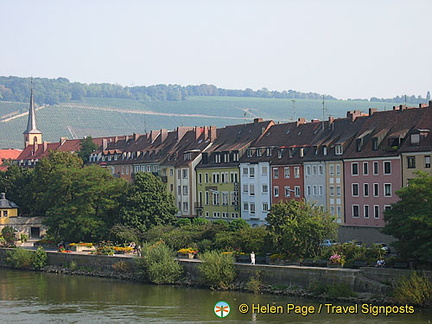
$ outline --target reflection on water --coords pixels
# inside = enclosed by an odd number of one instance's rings
[[[285,305],[289,303],[305,306],[315,306],[317,310],[321,302],[287,297],[264,295],[257,295],[235,292],[225,292],[170,286],[156,286],[101,278],[70,276],[0,269],[0,323],[191,323],[284,323],[288,322],[297,323],[307,322],[324,324],[332,323],[426,323],[431,319],[432,312],[415,309],[415,313],[410,315],[375,316],[360,314],[311,314],[307,316],[296,314],[261,314],[241,314],[238,309],[241,304],[252,305]],[[226,301],[231,307],[231,311],[227,318],[218,318],[213,311],[214,305],[221,300]]]

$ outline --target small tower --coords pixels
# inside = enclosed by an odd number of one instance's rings
[[[42,144],[42,132],[41,132],[37,129],[35,111],[34,103],[33,90],[33,84],[31,80],[31,87],[30,104],[29,111],[27,128],[24,132],[24,147],[26,147],[30,145],[35,145]]]

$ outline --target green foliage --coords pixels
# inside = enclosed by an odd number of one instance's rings
[[[21,233],[20,236],[20,240],[23,242],[27,242],[29,238],[29,236],[25,233]]]
[[[260,292],[261,290],[262,284],[261,275],[261,271],[256,271],[255,274],[255,276],[252,276],[246,284],[246,289],[256,294]]]
[[[115,272],[126,273],[131,273],[133,269],[133,267],[131,263],[124,261],[120,261],[115,263],[112,265],[113,270],[117,271]]]
[[[71,261],[69,264],[69,267],[67,267],[71,270],[76,270],[77,268],[77,263],[75,261]]]
[[[140,241],[140,237],[139,233],[136,229],[126,226],[122,224],[116,224],[110,229],[109,233],[109,237],[112,241],[117,243],[118,244],[122,244],[130,242],[136,242]]]
[[[32,264],[33,268],[39,270],[43,269],[46,265],[48,257],[47,254],[44,249],[40,246],[39,246],[35,252],[34,252]]]
[[[165,185],[158,177],[146,172],[139,172],[135,174],[134,183],[130,185],[123,195],[121,201],[123,206],[120,211],[120,215],[121,221],[124,225],[136,228],[140,231],[143,232],[157,225],[169,225],[175,223],[176,219],[175,214],[177,211],[173,195],[166,191]]]
[[[10,246],[14,245],[16,240],[16,231],[13,227],[9,226],[5,226],[2,230],[1,232],[6,244]]]
[[[210,252],[205,252],[199,257],[203,262],[199,266],[199,270],[200,276],[203,282],[213,288],[228,289],[230,285],[236,276],[234,264],[234,259],[231,255],[227,254],[223,254],[219,252],[215,251],[208,251]]]
[[[403,304],[425,306],[432,304],[432,283],[426,276],[421,274],[417,272],[414,272],[409,275],[401,278],[394,287],[393,296],[398,304]]]
[[[31,269],[33,265],[34,256],[34,252],[32,251],[19,248],[14,249],[6,252],[6,264],[15,268],[22,269]]]
[[[356,295],[350,288],[349,286],[343,283],[326,284],[318,281],[313,281],[310,285],[308,289],[310,292],[316,296],[322,296],[330,298],[351,297],[355,297]]]
[[[109,228],[112,226],[111,222],[116,220],[113,216],[118,207],[117,197],[123,193],[126,183],[124,180],[112,177],[108,170],[95,166],[75,168],[73,167],[68,168],[64,168],[54,173],[54,178],[50,179],[50,186],[45,193],[58,198],[51,202],[51,206],[47,210],[45,223],[49,228],[47,233],[57,239],[62,239],[68,241],[76,241],[91,242],[98,241],[106,236]]]
[[[182,268],[175,259],[175,252],[169,248],[164,242],[159,242],[152,245],[146,244],[142,249],[142,258],[136,259],[138,271],[137,272],[141,279],[148,280],[157,284],[167,284],[176,282],[179,278],[182,272]]]
[[[78,157],[82,159],[84,163],[87,163],[91,154],[98,149],[98,145],[93,142],[93,138],[90,136],[88,136],[79,141],[81,146],[80,151],[78,151]]]
[[[432,219],[431,215],[432,205],[432,175],[422,172],[418,172],[416,178],[410,181],[410,185],[401,189],[395,193],[400,197],[399,201],[392,205],[391,209],[385,211],[384,217],[386,224],[383,230],[385,234],[391,235],[399,240],[392,244],[398,251],[402,257],[409,258],[414,258],[423,261],[430,261],[432,253]]]
[[[229,221],[228,229],[232,231],[236,231],[240,230],[244,228],[250,227],[250,226],[244,219],[240,218],[234,220],[230,222]]]
[[[320,251],[320,244],[324,238],[335,237],[337,224],[334,222],[334,218],[320,208],[303,200],[299,201],[293,200],[286,202],[282,202],[272,206],[271,210],[266,219],[268,223],[267,227],[274,251],[285,255],[291,258],[313,257],[319,255]]]

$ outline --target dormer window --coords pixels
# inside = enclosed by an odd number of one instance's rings
[[[338,155],[342,155],[343,153],[343,146],[339,144],[335,146],[335,154]]]
[[[216,163],[220,163],[221,161],[221,157],[219,153],[215,153],[214,158],[214,162]]]
[[[327,154],[327,146],[323,146],[323,155],[326,156]]]
[[[260,157],[262,156],[262,150],[261,149],[257,149],[257,156]]]
[[[239,152],[233,152],[232,154],[232,158],[233,162],[237,162],[239,159]]]
[[[300,156],[300,157],[304,157],[304,148],[300,148],[300,154],[299,152]]]
[[[229,153],[225,153],[227,152],[223,153],[223,157],[224,157],[223,161],[224,163],[228,163],[229,161]]]
[[[253,153],[251,149],[248,149],[247,152],[247,157],[252,157]]]
[[[271,148],[267,148],[266,151],[266,156],[269,157],[273,154],[272,153]]]
[[[420,134],[418,133],[414,133],[416,134],[411,134],[410,138],[411,144],[412,145],[419,145],[420,141]]]
[[[317,155],[318,153],[318,146],[314,146],[314,155]]]
[[[278,150],[278,158],[282,158],[282,150]]]
[[[378,138],[374,137],[373,139],[372,137],[372,149],[373,151],[377,151],[378,149]]]
[[[362,150],[363,142],[363,138],[359,138],[357,139],[356,140],[356,151],[359,152]]]

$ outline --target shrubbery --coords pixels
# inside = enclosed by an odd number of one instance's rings
[[[432,283],[426,276],[422,275],[417,272],[414,272],[409,275],[402,278],[395,284],[394,289],[393,295],[397,303],[404,304],[419,305],[424,306],[432,304]]]
[[[146,244],[142,249],[142,257],[137,260],[137,275],[143,280],[149,281],[158,284],[167,284],[176,282],[182,273],[182,268],[175,258],[175,252],[170,249],[164,242],[158,242],[152,245]]]
[[[203,262],[199,266],[199,270],[202,281],[213,288],[227,289],[234,279],[236,275],[234,264],[234,257],[230,254],[224,254],[217,251],[209,251],[203,253],[200,258]]]
[[[47,255],[45,251],[41,246],[36,251],[36,252],[19,248],[14,249],[10,251],[7,251],[6,259],[6,263],[10,266],[21,269],[34,269],[39,270],[45,267],[47,260]]]

